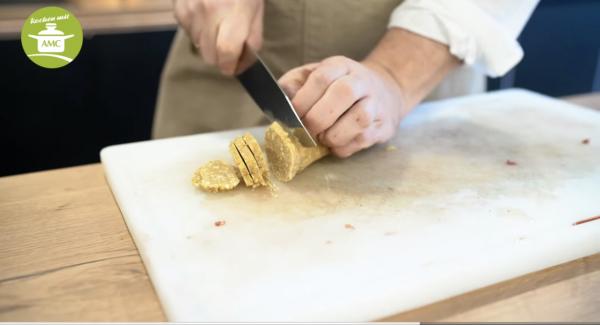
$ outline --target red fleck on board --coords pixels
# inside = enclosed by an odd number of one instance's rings
[[[590,143],[590,139],[586,138],[587,139],[584,139],[580,142],[585,145],[586,145]]]
[[[356,228],[352,225],[350,224],[346,224],[343,226],[347,229],[353,230]]]
[[[505,164],[509,166],[516,166],[517,164],[517,162],[512,160],[506,160]]]
[[[219,221],[215,221],[214,224],[215,227],[220,227],[225,225],[226,223],[226,221],[224,220],[217,220]]]
[[[600,220],[600,215],[593,217],[577,221],[578,222],[573,223],[574,226],[589,222],[596,220]]]

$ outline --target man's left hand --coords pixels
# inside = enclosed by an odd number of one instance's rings
[[[324,145],[328,146],[336,156],[347,157],[360,150],[388,140],[394,135],[400,121],[407,111],[404,101],[403,93],[398,84],[387,70],[376,62],[367,60],[360,62],[341,56],[334,56],[317,63],[312,63],[291,70],[279,79],[279,83],[289,96],[299,116],[309,131],[314,136]]]

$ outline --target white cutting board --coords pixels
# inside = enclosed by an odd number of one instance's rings
[[[142,257],[169,321],[368,321],[391,315],[574,259],[600,252],[600,220],[573,226],[575,221],[600,214],[600,113],[525,91],[510,90],[422,105],[402,123],[393,144],[399,149],[387,152],[383,144],[345,160],[328,158],[317,163],[288,184],[279,184],[278,197],[271,197],[267,190],[238,189],[230,193],[206,194],[193,188],[190,180],[195,168],[212,159],[229,159],[228,142],[245,130],[198,135],[108,147],[100,153],[108,181]],[[263,128],[251,130],[262,141]],[[214,227],[216,220],[226,220],[225,226]],[[516,166],[505,165],[507,159],[517,162]],[[583,138],[591,138],[588,145],[581,144]]]

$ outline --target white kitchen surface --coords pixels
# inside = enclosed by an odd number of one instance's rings
[[[212,159],[229,159],[228,142],[245,131],[239,130],[120,145],[106,148],[100,153],[108,181],[170,321],[365,321],[378,319],[574,259],[600,252],[600,220],[574,226],[573,222],[600,214],[600,113],[522,90],[511,90],[421,105],[403,122],[393,142],[398,150],[388,151],[385,143],[345,160],[329,157],[315,164],[288,184],[278,183],[278,196],[272,197],[268,190],[239,188],[231,193],[207,194],[192,187],[190,178],[197,167]],[[262,141],[263,128],[250,130]],[[218,219],[227,221],[221,228],[213,225]],[[506,164],[507,159],[518,163],[512,166]],[[580,142],[589,137],[588,145]]]

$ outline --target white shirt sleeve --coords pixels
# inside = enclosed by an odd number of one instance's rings
[[[482,68],[485,73],[492,77],[504,75],[522,59],[524,52],[516,40],[539,0],[406,0],[394,10],[390,18],[389,27],[399,27],[448,45],[451,53],[468,65],[474,65]]]

